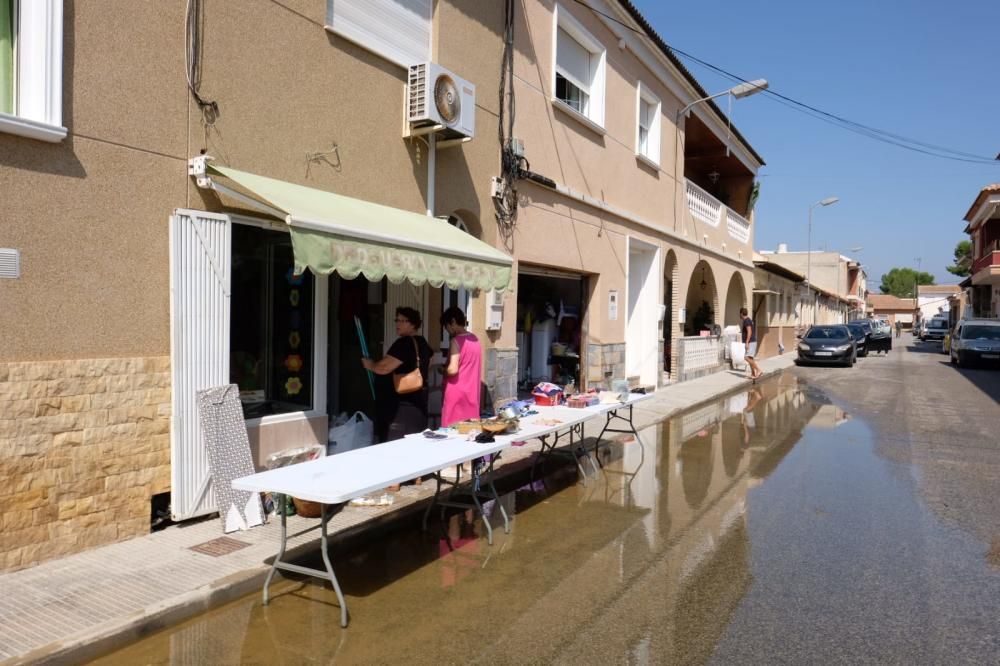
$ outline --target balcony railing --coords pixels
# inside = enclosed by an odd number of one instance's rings
[[[729,208],[725,208],[727,219],[727,226],[729,234],[734,238],[743,243],[749,242],[750,228],[750,222]]]
[[[750,222],[745,218],[723,204],[713,196],[692,182],[687,179],[686,188],[688,207],[691,214],[694,218],[714,228],[718,227],[721,221],[725,218],[727,230],[730,236],[742,243],[749,243],[750,231]]]
[[[688,206],[691,213],[695,218],[713,227],[717,227],[720,222],[723,206],[720,202],[707,192],[690,181],[686,181]]]
[[[995,240],[985,248],[984,254],[974,261],[972,265],[972,276],[981,270],[992,266],[1000,266],[1000,240]]]

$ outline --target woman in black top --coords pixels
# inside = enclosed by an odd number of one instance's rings
[[[427,428],[428,414],[427,380],[430,360],[433,351],[425,338],[417,334],[422,322],[419,312],[410,307],[398,307],[396,311],[395,324],[398,337],[381,360],[375,362],[370,359],[362,359],[363,366],[379,375],[405,375],[417,368],[418,358],[424,385],[420,390],[403,394],[396,393],[391,382],[383,382],[384,389],[381,393],[376,418],[376,427],[380,441],[389,441],[401,438],[405,435],[422,431]]]

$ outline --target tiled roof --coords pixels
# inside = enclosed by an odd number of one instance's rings
[[[1000,192],[1000,183],[995,183],[982,188],[982,189],[964,217],[965,220],[971,222],[971,219],[977,210],[982,204],[985,199],[991,194]]]
[[[918,294],[946,294],[957,293],[961,291],[961,286],[957,285],[920,285],[918,288]]]
[[[868,301],[871,307],[875,310],[911,310],[914,308],[913,299],[903,299],[891,294],[869,294]]]

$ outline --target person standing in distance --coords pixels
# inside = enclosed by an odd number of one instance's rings
[[[468,323],[464,313],[459,307],[450,307],[442,313],[440,322],[451,338],[448,361],[442,368],[444,376],[444,390],[441,419],[441,425],[446,428],[456,422],[480,418],[480,390],[482,351],[481,343],[475,335],[467,330]]]
[[[757,348],[756,331],[756,327],[753,320],[749,315],[746,307],[740,309],[740,315],[742,319],[741,328],[742,341],[746,346],[745,358],[751,371],[750,379],[755,380],[760,377],[763,373],[755,360]]]

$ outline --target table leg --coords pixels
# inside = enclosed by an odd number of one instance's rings
[[[346,628],[348,624],[348,612],[346,603],[331,563],[328,552],[328,535],[327,524],[330,518],[327,513],[328,509],[326,504],[321,504],[321,544],[323,561],[341,608],[341,626]]]
[[[599,463],[603,468],[603,464],[600,460],[599,453],[599,447],[605,433],[612,433],[633,434],[640,443],[642,442],[633,422],[633,405],[629,404],[621,408],[609,411],[606,415],[606,422],[594,445],[594,453]],[[613,420],[623,421],[628,427],[614,428],[610,427]],[[618,415],[620,410],[627,409],[627,416]]]
[[[263,588],[263,605],[268,605],[269,601],[269,586],[285,552],[287,541],[287,518],[285,514],[285,507],[286,497],[281,494],[275,494],[276,501],[275,505],[281,515],[280,521],[281,525],[279,550],[266,577]]]
[[[341,626],[346,628],[348,623],[348,610],[340,587],[334,572],[329,556],[328,549],[329,543],[327,526],[329,518],[327,505],[323,504],[321,508],[321,521],[319,527],[321,531],[321,553],[326,571],[301,566],[283,561],[287,545],[287,517],[284,512],[285,502],[285,496],[281,494],[276,494],[281,514],[281,540],[278,552],[265,580],[263,590],[263,604],[267,605],[269,601],[269,586],[277,569],[329,580],[333,587],[341,609]],[[296,534],[297,536],[316,529],[316,525]]]

